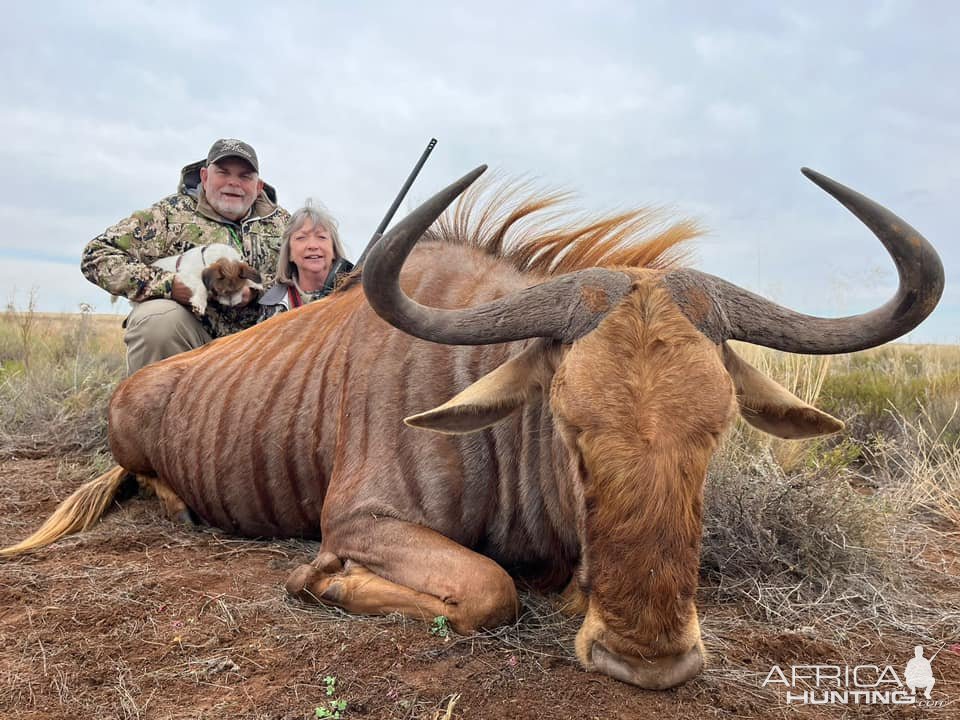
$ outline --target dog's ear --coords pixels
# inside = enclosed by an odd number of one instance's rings
[[[260,272],[245,262],[241,264],[240,278],[252,280],[257,283],[261,283],[261,277]]]
[[[203,284],[208,291],[213,291],[215,282],[220,279],[221,274],[220,269],[216,264],[204,268],[201,274]]]

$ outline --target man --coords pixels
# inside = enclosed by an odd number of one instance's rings
[[[260,272],[265,287],[270,281],[277,268],[277,251],[289,214],[276,204],[276,190],[260,178],[257,154],[249,144],[235,139],[219,139],[213,144],[206,159],[183,167],[178,192],[114,225],[89,243],[83,252],[81,269],[86,278],[114,295],[123,296],[136,303],[124,323],[128,373],[132,374],[143,366],[253,325],[260,313],[254,298],[248,290],[241,305],[227,309],[211,303],[202,319],[195,316],[189,308],[191,290],[175,278],[175,274],[150,266],[157,259],[180,254],[200,244],[223,243],[235,246],[249,264]]]

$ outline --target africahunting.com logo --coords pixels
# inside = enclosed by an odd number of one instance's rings
[[[924,646],[915,646],[913,656],[902,669],[902,676],[893,665],[880,666],[873,664],[855,665],[795,665],[782,668],[778,665],[773,666],[763,681],[761,686],[784,690],[787,704],[832,705],[914,705],[918,707],[945,708],[946,700],[933,697],[932,692],[936,682],[932,668],[936,653],[930,658],[924,657]]]

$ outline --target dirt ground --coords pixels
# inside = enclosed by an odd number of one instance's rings
[[[555,614],[550,598],[524,593],[525,612],[518,625],[476,637],[443,636],[441,629],[397,618],[360,618],[290,600],[282,589],[288,571],[314,556],[315,543],[242,541],[219,533],[185,529],[161,518],[155,498],[133,497],[112,510],[96,528],[19,559],[0,561],[0,718],[316,718],[319,706],[332,718],[338,710],[333,701],[345,702],[342,718],[508,718],[546,720],[576,718],[759,718],[896,717],[944,719],[960,717],[960,646],[944,646],[934,661],[934,707],[788,705],[781,687],[760,687],[773,665],[817,664],[894,666],[899,674],[913,653],[914,638],[885,636],[843,638],[823,627],[773,628],[746,618],[743,607],[700,602],[700,616],[711,664],[701,676],[678,689],[659,693],[642,691],[605,676],[583,671],[572,656],[572,638],[579,622]],[[82,481],[77,462],[45,459],[0,461],[0,544],[6,545],[27,535]],[[954,550],[934,537],[924,552],[960,574]]]

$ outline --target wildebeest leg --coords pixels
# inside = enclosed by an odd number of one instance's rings
[[[289,592],[302,600],[337,606],[355,614],[380,614],[399,613],[407,617],[428,621],[447,612],[443,601],[432,595],[417,592],[376,575],[366,568],[351,561],[347,562],[336,574],[326,574],[312,565],[303,565],[291,574],[286,584]]]
[[[151,490],[156,494],[161,503],[166,517],[172,521],[187,525],[197,525],[189,509],[183,501],[169,485],[158,477],[138,474],[137,480],[143,488]]]
[[[352,550],[345,547],[335,553],[328,550],[321,551],[313,564],[301,566],[292,572],[286,584],[287,591],[300,598],[338,606],[348,611],[366,614],[386,614],[398,612],[407,617],[429,620],[444,615],[457,633],[466,634],[512,622],[518,615],[519,603],[513,579],[494,561],[470,550],[428,528],[395,520],[379,519],[369,528],[362,549]]]

